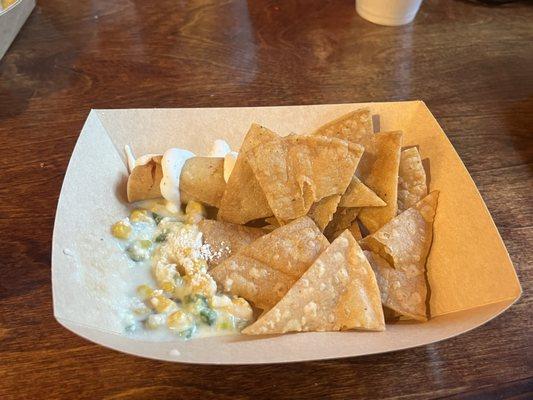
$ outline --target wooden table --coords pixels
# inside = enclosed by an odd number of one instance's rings
[[[530,338],[532,222],[533,128],[533,8],[524,3],[489,8],[469,1],[427,0],[413,25],[394,28],[373,25],[356,16],[352,0],[322,1],[186,1],[94,0],[90,1],[42,0],[0,64],[0,365],[0,398],[174,399],[345,398],[418,398],[439,397],[482,398],[505,397],[526,398],[533,384],[529,342]],[[439,120],[476,182],[507,245],[525,291],[520,301],[504,314],[477,330],[438,344],[393,353],[340,360],[279,365],[221,367],[171,364],[132,357],[91,344],[61,327],[53,318],[50,277],[51,240],[55,208],[69,157],[90,108],[252,106],[398,100],[423,99]]]

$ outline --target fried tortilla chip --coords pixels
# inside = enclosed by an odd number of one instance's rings
[[[291,135],[255,147],[247,153],[247,159],[263,191],[274,214],[279,220],[288,221],[295,219],[307,214],[313,203],[317,202],[325,197],[344,193],[351,180],[363,151],[363,147],[343,140],[321,136],[310,136]]]
[[[358,177],[354,175],[346,191],[342,196],[339,207],[381,207],[386,206],[386,203],[373,191],[363,183],[361,181]]]
[[[372,251],[384,258],[390,265],[396,268],[418,264],[424,265],[432,242],[433,223],[437,205],[439,192],[435,190],[416,204],[393,219],[377,231],[361,240],[361,244],[364,249]]]
[[[252,220],[261,218],[265,218],[273,215],[264,193],[248,163],[245,153],[257,145],[262,145],[278,138],[277,134],[263,127],[256,124],[252,124],[243,142],[233,170],[230,176],[220,203],[218,219],[225,221],[239,224],[243,224]]]
[[[281,225],[278,219],[275,218],[277,217],[267,217],[269,218],[265,218],[265,222],[270,225],[276,227],[276,228],[281,226]]]
[[[373,252],[365,251],[365,255],[370,263],[375,273],[379,288],[383,305],[405,317],[420,321],[427,321],[427,316],[426,305],[427,289],[424,269],[421,270],[414,268],[408,271],[392,268],[386,260]],[[387,315],[388,319],[395,316],[389,312]]]
[[[334,137],[355,143],[364,145],[370,138],[373,134],[372,117],[369,109],[358,109],[342,116],[322,126],[313,133],[315,135],[320,135]]]
[[[319,135],[334,137],[349,141],[353,143],[361,144],[365,145],[373,137],[373,130],[371,114],[368,109],[358,109],[326,124],[313,133]],[[363,183],[354,175],[351,182],[346,191],[341,198],[340,207],[373,207],[386,206],[385,202]]]
[[[385,326],[379,291],[375,276],[361,249],[349,231],[345,231],[325,250],[279,302],[269,311],[261,316],[255,323],[244,329],[241,333],[250,335],[283,333],[291,331],[334,331],[356,329],[383,331]]]
[[[362,233],[361,231],[358,223],[357,220],[354,220],[348,228],[349,230],[357,241],[361,240],[362,238]]]
[[[414,206],[400,214],[376,232],[364,238],[360,243],[363,248],[374,253],[374,262],[370,261],[376,272],[381,291],[383,304],[402,315],[419,320],[426,320],[426,300],[427,292],[425,276],[425,266],[433,238],[433,225],[438,199],[439,191],[433,191]]]
[[[321,231],[323,231],[332,219],[341,198],[341,194],[326,197],[312,205],[308,213],[308,217],[310,217],[316,224]]]
[[[370,233],[374,232],[393,218],[397,213],[397,203],[398,175],[402,134],[398,131],[396,132],[387,132],[375,134],[368,143],[358,169],[358,173],[361,180],[381,198],[387,205],[383,207],[368,207],[362,208],[359,217],[361,221]]]
[[[162,156],[152,156],[144,165],[136,165],[131,172],[128,178],[127,185],[127,198],[129,202],[152,199],[161,197],[160,184],[162,177],[162,171],[161,162]]]
[[[401,314],[400,314],[389,308],[385,306],[383,306],[383,311],[386,324],[390,323],[394,323],[400,320]],[[370,252],[366,251],[365,252],[365,256],[366,254],[368,260],[369,254]]]
[[[257,307],[265,310],[269,309],[278,302],[294,283],[307,269],[326,247],[330,244],[311,219],[307,217],[302,217],[287,224],[262,237],[242,249],[211,270],[210,273],[224,291],[242,297],[251,302]]]
[[[402,151],[401,154],[399,167],[398,190],[398,213],[401,213],[415,204],[427,195],[427,190],[426,175],[418,149],[413,147]]]
[[[209,220],[203,220],[198,223],[198,228],[202,233],[203,239],[203,243],[209,245],[209,251],[208,266],[213,267],[221,263],[231,255],[236,253],[243,248],[267,233],[264,229],[244,226],[221,221]]]
[[[359,208],[345,208],[339,207],[334,214],[332,219],[324,231],[325,236],[331,241],[332,241],[347,229],[348,229],[355,220],[360,210]]]
[[[197,201],[211,206],[218,207],[226,186],[224,178],[224,158],[214,157],[194,157],[187,160],[184,165],[180,177],[180,189],[182,201],[186,203],[191,200]]]

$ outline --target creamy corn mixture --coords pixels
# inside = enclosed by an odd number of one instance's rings
[[[164,330],[182,338],[188,339],[192,337],[238,332],[252,321],[253,314],[251,306],[242,298],[223,294],[218,291],[216,283],[209,274],[207,261],[211,255],[209,247],[202,244],[202,235],[198,228],[197,223],[204,218],[205,210],[201,204],[191,201],[187,205],[184,213],[170,214],[163,205],[156,202],[145,203],[143,208],[134,209],[129,216],[115,223],[110,230],[132,263],[132,268],[150,270],[153,280],[138,286],[132,295],[131,308],[125,319],[125,330],[131,334],[153,330]]]

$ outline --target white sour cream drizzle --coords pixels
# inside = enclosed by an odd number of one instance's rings
[[[131,173],[133,169],[136,165],[136,160],[131,149],[129,145],[125,145],[124,148],[127,160],[127,164],[129,173]]]
[[[163,177],[160,183],[160,190],[162,195],[167,201],[167,208],[172,212],[179,213],[181,209],[180,190],[179,188],[181,172],[184,165],[187,160],[195,156],[195,154],[187,150],[176,148],[171,148],[164,153],[161,162]]]
[[[237,152],[231,150],[230,145],[224,140],[218,139],[213,142],[212,150],[209,155],[211,157],[224,157],[224,164],[223,169],[224,179],[227,183],[235,164],[238,154]]]
[[[146,164],[151,161],[154,157],[161,156],[161,154],[146,154],[137,158],[136,159],[129,145],[125,145],[124,149],[126,156],[129,173],[131,173],[136,166],[141,166]]]
[[[217,139],[213,142],[213,144],[212,148],[209,154],[209,157],[225,157],[225,155],[231,152],[231,149],[229,145],[225,140]]]

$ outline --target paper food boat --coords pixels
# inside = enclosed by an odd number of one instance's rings
[[[498,315],[519,298],[521,290],[513,265],[495,225],[473,181],[445,134],[422,101],[405,102],[246,108],[94,110],[90,112],[72,155],[64,181],[58,205],[53,239],[52,272],[55,317],[66,328],[91,341],[116,350],[149,358],[192,363],[235,364],[289,362],[355,356],[392,351],[433,343],[465,332],[481,325]],[[239,148],[244,135],[252,122],[257,122],[281,134],[309,132],[326,122],[354,109],[366,105],[379,119],[379,131],[404,130],[404,146],[419,145],[422,157],[430,160],[430,190],[440,190],[433,245],[428,261],[428,277],[431,288],[430,306],[432,318],[428,323],[404,323],[388,325],[385,332],[300,333],[266,337],[222,336],[185,341],[178,338],[173,342],[140,341],[123,334],[115,302],[110,299],[123,288],[128,276],[128,266],[118,255],[117,247],[109,232],[111,224],[129,213],[125,200],[126,162],[123,150],[125,144],[131,145],[137,154],[160,153],[171,147],[186,148],[200,155],[206,154],[214,139],[225,138],[233,148]]]
[[[0,6],[0,60],[1,60],[23,25],[35,6],[35,0],[19,0],[7,8],[2,10]]]

